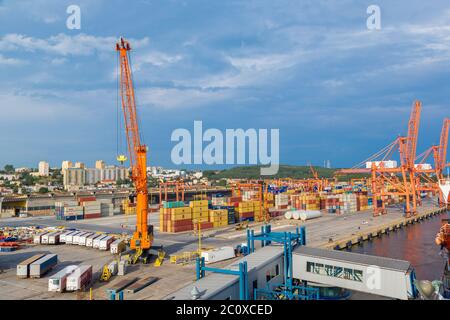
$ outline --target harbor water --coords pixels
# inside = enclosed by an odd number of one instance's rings
[[[362,245],[352,247],[349,251],[353,252],[386,257],[410,261],[415,269],[417,278],[421,280],[436,280],[441,278],[445,262],[443,258],[440,254],[440,247],[435,244],[435,238],[441,226],[441,220],[449,217],[449,214],[442,214],[430,218],[419,223],[405,227],[399,230],[363,243]]]

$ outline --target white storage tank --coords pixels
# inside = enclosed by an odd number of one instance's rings
[[[299,220],[300,218],[300,211],[296,210],[297,211],[292,211],[292,218],[295,220]]]
[[[321,212],[316,210],[307,210],[305,211],[300,211],[300,218],[303,222],[304,221],[312,219],[321,217]]]
[[[67,281],[67,277],[75,270],[79,267],[75,265],[71,265],[66,267],[57,273],[49,277],[48,284],[48,291],[53,292],[63,292],[66,288]]]
[[[235,252],[233,247],[231,247],[225,246],[227,247],[223,247],[211,250],[206,251],[202,251],[201,256],[205,258],[205,263],[212,263],[221,261],[233,258],[235,257]]]

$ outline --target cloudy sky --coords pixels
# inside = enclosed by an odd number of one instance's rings
[[[172,167],[170,152],[174,145],[170,140],[172,130],[179,128],[193,129],[193,120],[203,120],[203,128],[280,128],[280,163],[302,165],[309,161],[320,166],[326,158],[336,167],[352,166],[379,150],[400,135],[404,135],[412,103],[417,98],[423,102],[418,153],[438,142],[443,117],[450,115],[450,3],[446,0],[425,1],[421,0],[374,1],[356,0],[222,0],[142,0],[130,1],[108,0],[0,0],[0,104],[1,108],[0,165],[11,163],[17,166],[36,166],[39,159],[48,160],[52,166],[59,166],[62,160],[83,161],[91,165],[97,158],[113,163],[116,155],[117,59],[114,46],[119,35],[128,38],[133,46],[132,59],[136,92],[144,139],[150,149],[149,164]],[[67,7],[73,3],[81,8],[81,30],[70,30],[66,27]],[[377,4],[381,9],[381,30],[367,30],[367,6]]]

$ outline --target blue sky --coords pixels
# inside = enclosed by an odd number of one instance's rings
[[[62,160],[83,161],[90,165],[98,158],[113,163],[116,155],[116,62],[115,41],[120,35],[129,38],[134,49],[132,58],[136,91],[144,138],[150,149],[149,164],[171,167],[170,152],[174,144],[169,138],[175,128],[193,128],[193,120],[202,120],[204,128],[280,128],[280,163],[304,165],[308,162],[319,165],[329,158],[334,166],[351,166],[366,158],[405,132],[412,102],[419,98],[423,103],[418,153],[438,142],[443,117],[449,116],[450,90],[450,3],[446,1],[282,0],[210,1],[143,0],[129,1],[107,0],[83,1],[45,0],[2,0],[0,4],[0,102],[1,107],[0,166],[11,162],[17,166],[36,166],[39,160],[48,160],[52,166],[59,166]],[[381,31],[371,31],[366,29],[367,7],[372,4],[381,6]],[[81,30],[68,30],[66,9],[71,3],[81,7]]]

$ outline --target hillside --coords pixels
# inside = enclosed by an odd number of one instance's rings
[[[226,178],[256,179],[261,178],[260,174],[260,170],[261,166],[241,166],[239,167],[235,167],[228,169],[216,171],[210,170],[204,171],[204,176],[210,179],[216,180]],[[280,165],[280,167],[277,175],[273,176],[266,176],[262,178],[290,178],[299,179],[312,178],[312,174],[308,166],[300,166]],[[338,169],[331,169],[320,167],[313,167],[318,173],[319,177],[332,178],[334,172]]]

